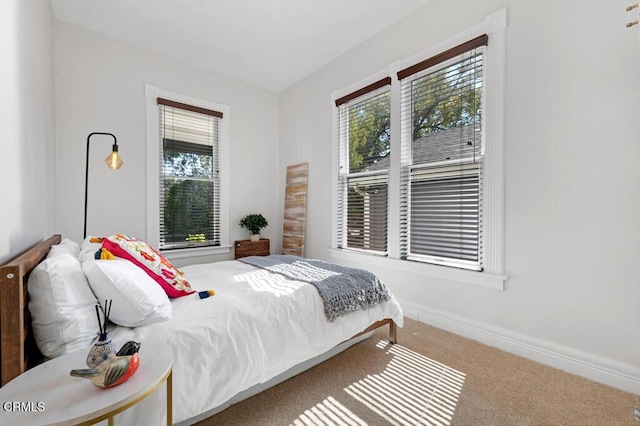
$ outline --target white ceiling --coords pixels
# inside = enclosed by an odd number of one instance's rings
[[[429,0],[107,0],[51,0],[55,18],[174,58],[274,92],[280,92],[420,6]]]

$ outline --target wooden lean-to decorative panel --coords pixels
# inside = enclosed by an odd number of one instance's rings
[[[285,254],[304,256],[305,221],[306,213],[308,162],[287,166],[284,216],[283,227],[283,240],[282,253]]]

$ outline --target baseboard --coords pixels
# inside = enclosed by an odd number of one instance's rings
[[[628,392],[640,395],[640,368],[603,357],[574,349],[505,329],[436,310],[400,301],[404,312],[407,317],[482,343],[562,370]]]

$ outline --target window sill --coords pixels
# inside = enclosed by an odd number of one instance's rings
[[[341,249],[328,248],[328,251],[331,258],[347,262],[356,262],[378,267],[382,267],[419,274],[424,276],[449,280],[482,287],[500,291],[504,291],[506,275],[485,272],[481,272],[459,269],[417,262],[354,252]]]
[[[231,252],[231,245],[223,245],[219,246],[205,247],[188,248],[178,249],[162,250],[161,254],[170,260],[196,257],[214,255],[227,254]]]

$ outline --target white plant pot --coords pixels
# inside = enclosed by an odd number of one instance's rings
[[[250,240],[256,242],[254,241],[259,241],[260,239],[260,235],[258,234],[254,234],[250,236]]]

